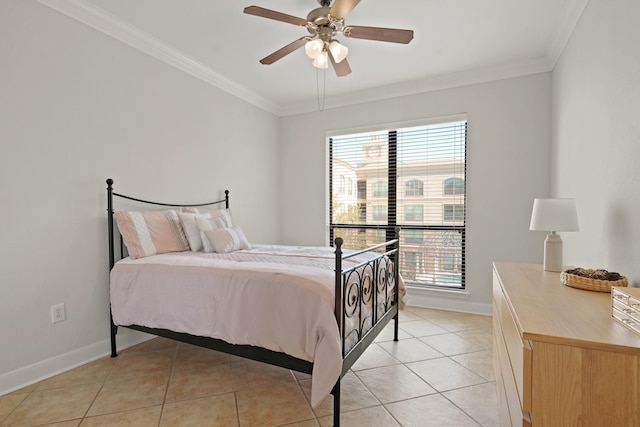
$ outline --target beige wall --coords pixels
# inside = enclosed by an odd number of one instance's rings
[[[118,191],[157,199],[188,202],[219,198],[225,188],[230,190],[232,212],[250,240],[278,242],[279,195],[278,118],[34,1],[4,0],[0,4],[0,219],[0,393],[109,352],[108,276],[105,179],[112,177]],[[51,325],[50,305],[66,303],[67,321]],[[129,331],[121,331],[120,343],[126,342]]]
[[[282,162],[281,191],[284,209],[281,219],[281,241],[290,244],[327,245],[327,134],[363,132],[372,127],[379,129],[385,124],[395,125],[420,120],[466,113],[468,121],[467,158],[467,292],[446,295],[439,293],[426,295],[415,292],[411,295],[412,303],[476,312],[491,313],[491,263],[496,260],[542,262],[542,242],[540,233],[528,231],[533,198],[547,196],[550,189],[550,135],[551,73],[534,75],[432,92],[283,118],[280,154]]]
[[[590,268],[603,268],[619,272],[629,277],[629,281],[640,287],[640,222],[637,215],[640,210],[640,58],[638,51],[640,44],[640,3],[636,0],[590,0],[564,52],[553,73],[553,176],[552,191],[555,196],[576,198],[580,228],[580,232],[563,234],[565,264]]]

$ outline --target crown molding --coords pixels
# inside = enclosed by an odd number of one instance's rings
[[[547,57],[516,63],[509,63],[498,66],[482,68],[432,77],[364,90],[343,95],[327,97],[325,101],[325,110],[401,97],[415,95],[428,92],[472,85],[553,71],[553,64]],[[316,99],[286,106],[281,109],[281,116],[287,116],[308,113],[318,110]]]
[[[185,55],[171,46],[112,15],[100,8],[83,0],[38,0],[38,2],[126,44],[140,51],[177,68],[209,84],[235,96],[253,105],[279,116],[288,116],[318,111],[317,99],[283,105],[279,105],[217,73],[205,65]],[[562,23],[551,47],[545,57],[533,60],[465,71],[463,72],[431,77],[414,81],[367,89],[342,95],[330,96],[325,99],[325,109],[337,108],[445,89],[552,71],[570,38],[589,0],[573,0],[562,19]]]
[[[553,69],[562,54],[574,31],[589,1],[590,0],[573,0],[572,4],[568,7],[564,16],[557,35],[548,53],[548,58]]]
[[[219,74],[203,64],[185,55],[169,45],[112,15],[98,7],[82,0],[37,0],[42,4],[54,10],[80,22],[140,51],[177,68],[209,84],[233,95],[247,102],[272,113],[280,115],[280,108],[275,104]]]

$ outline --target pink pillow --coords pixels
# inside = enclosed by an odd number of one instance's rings
[[[204,237],[208,242],[213,251],[219,253],[225,253],[243,249],[250,249],[251,247],[244,234],[238,225],[227,228],[222,228],[207,230],[203,230]],[[204,245],[206,249],[208,245]]]
[[[189,246],[181,226],[177,212],[172,210],[142,211],[115,211],[114,215],[119,229],[130,256],[134,259],[169,252],[179,252],[189,250]]]

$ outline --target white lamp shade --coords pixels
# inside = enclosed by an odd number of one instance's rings
[[[347,47],[340,44],[337,40],[333,40],[329,45],[329,49],[336,63],[339,63],[347,57],[348,51]]]
[[[305,44],[305,52],[310,59],[315,59],[322,53],[324,46],[324,42],[320,39],[315,39],[310,41]]]
[[[556,199],[549,198],[545,199],[537,197],[534,201],[532,215],[530,225],[530,230],[551,231],[579,231],[579,227],[575,199],[560,198]]]
[[[328,54],[326,50],[324,50],[314,59],[312,64],[316,67],[319,68],[324,69],[328,68]]]

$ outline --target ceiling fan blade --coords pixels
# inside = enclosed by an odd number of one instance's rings
[[[295,25],[302,26],[306,26],[308,22],[304,19],[290,15],[256,6],[249,6],[244,8],[244,13],[252,15],[266,18],[288,23]]]
[[[375,27],[357,26],[348,26],[343,29],[344,35],[352,38],[373,40],[407,44],[413,39],[413,30],[399,29]]]
[[[336,19],[341,20],[345,18],[361,0],[335,0],[334,4],[331,7],[329,14]]]
[[[260,63],[267,65],[269,65],[273,63],[296,50],[306,44],[309,38],[306,36],[300,38],[276,51],[271,54],[260,60]]]
[[[328,55],[335,71],[337,76],[341,77],[349,75],[352,71],[350,67],[346,58],[344,58],[341,62],[337,63],[334,58],[330,50],[328,50]]]

